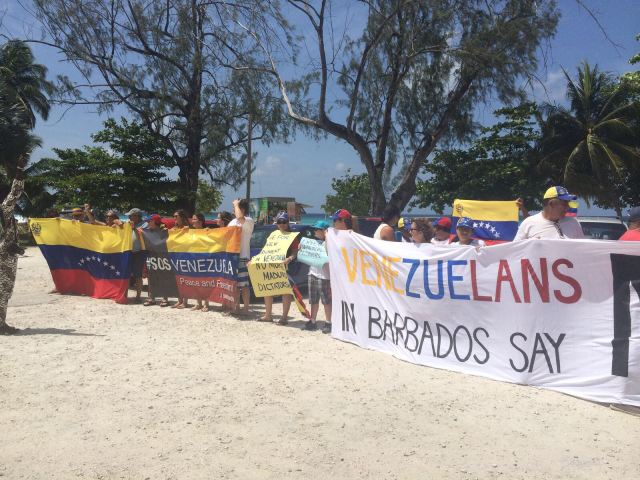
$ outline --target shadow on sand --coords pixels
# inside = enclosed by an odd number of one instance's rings
[[[12,335],[18,336],[41,335],[56,335],[98,337],[102,337],[106,335],[76,332],[76,329],[60,329],[51,327],[49,328],[30,328],[20,329]]]

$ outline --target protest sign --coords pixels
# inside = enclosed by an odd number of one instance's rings
[[[329,261],[328,256],[323,242],[315,239],[302,238],[300,242],[300,249],[298,253],[297,260],[302,263],[312,266],[320,268]]]
[[[34,218],[29,221],[30,229],[39,247],[49,266],[56,289],[60,294],[73,294],[86,295],[95,298],[110,298],[119,303],[127,303],[127,291],[130,274],[130,259],[132,244],[132,230],[128,223],[121,228],[113,228],[58,218]]]
[[[143,246],[148,252],[147,266],[149,279],[149,285],[152,295],[158,297],[177,297],[204,300],[235,306],[237,299],[237,277],[241,230],[238,226],[213,229],[203,229],[139,230]]]
[[[286,268],[283,263],[252,263],[249,266],[249,273],[255,296],[258,297],[282,295],[292,293],[292,289],[290,285]]]
[[[540,386],[598,402],[619,403],[640,406],[640,252],[633,242],[605,242],[589,240],[531,240],[482,248],[403,244],[390,242],[376,242],[357,234],[330,230],[328,239],[333,301],[334,337],[367,348],[386,352],[410,362],[516,383]]]
[[[167,250],[167,240],[169,236],[169,231],[165,229],[157,229],[153,230],[143,229],[140,232],[142,243],[145,247],[148,253],[146,262],[149,291],[151,297],[178,298],[179,296],[176,280],[175,272],[171,265],[171,261],[170,256]]]
[[[297,236],[297,232],[282,232],[276,230],[269,235],[263,248],[260,253],[252,258],[248,266],[248,271],[255,296],[257,297],[272,296],[293,293],[284,264],[288,248]]]

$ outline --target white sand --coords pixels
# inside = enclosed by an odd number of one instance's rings
[[[20,259],[18,280],[9,311],[9,323],[25,330],[21,336],[0,337],[0,477],[11,479],[276,479],[287,478],[331,480],[364,478],[379,479],[475,478],[640,479],[640,419],[599,405],[553,392],[404,363],[385,354],[368,351],[315,332],[301,331],[302,318],[286,327],[239,320],[219,313],[201,313],[135,305],[127,306],[87,298],[46,294],[53,287],[46,264],[37,249],[29,249],[26,257]]]

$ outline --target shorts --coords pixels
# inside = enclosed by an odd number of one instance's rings
[[[147,251],[133,251],[131,254],[131,277],[138,279],[142,278],[143,270],[146,263],[147,255]]]
[[[332,300],[331,288],[329,279],[322,279],[309,274],[308,279],[308,285],[310,304],[318,304],[322,300],[323,305],[330,305]]]
[[[238,264],[237,287],[240,288],[249,287],[249,277],[248,273],[247,266],[248,259],[240,258]]]

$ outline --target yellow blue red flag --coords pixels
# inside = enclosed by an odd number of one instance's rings
[[[473,220],[474,233],[474,237],[492,242],[512,241],[518,229],[518,209],[515,200],[509,201],[488,201],[466,200],[456,199],[453,204],[452,227],[452,233],[455,233],[456,224],[461,217],[467,217]]]
[[[241,230],[238,226],[210,229],[188,229],[154,230],[138,229],[143,247],[148,252],[147,263],[149,286],[154,297],[178,297],[211,301],[236,307],[238,297],[237,278],[238,274]]]
[[[132,231],[130,225],[126,224],[121,228],[93,225],[60,218],[36,218],[29,221],[31,231],[49,266],[57,292],[64,294],[77,294],[90,296],[94,298],[109,298],[121,303],[127,303],[127,291],[130,274],[130,262],[132,243]]]

